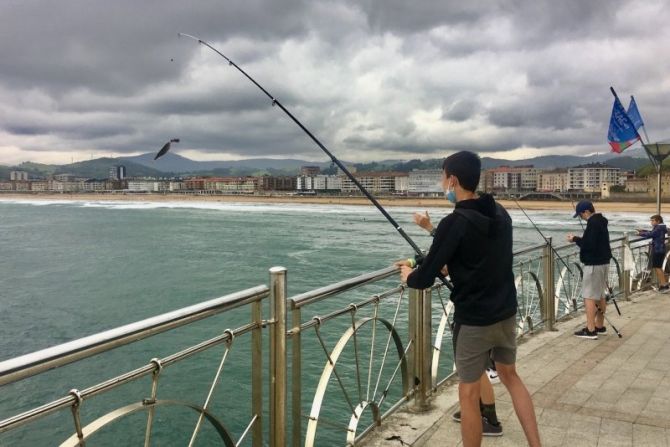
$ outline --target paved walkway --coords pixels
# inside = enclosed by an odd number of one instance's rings
[[[611,446],[670,446],[670,295],[650,291],[632,295],[632,302],[618,302],[624,316],[618,316],[610,303],[607,315],[624,337],[619,339],[608,325],[607,334],[596,341],[576,338],[571,333],[584,325],[583,315],[559,324],[557,331],[545,332],[529,337],[519,347],[518,370],[532,395],[544,446],[594,447]],[[452,385],[445,388],[432,402],[432,412],[412,415],[410,411],[401,412],[396,421],[388,420],[383,431],[366,445],[460,446],[460,426],[451,420],[450,414],[458,408],[456,387]],[[495,384],[498,414],[504,428],[504,436],[497,438],[484,438],[483,446],[524,446],[526,441],[504,386]],[[403,442],[391,437],[396,434]]]

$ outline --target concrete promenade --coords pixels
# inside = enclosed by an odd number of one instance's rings
[[[624,337],[619,339],[609,325],[605,336],[601,335],[597,341],[577,338],[571,334],[585,324],[583,314],[557,325],[557,331],[545,332],[526,337],[519,345],[518,369],[532,396],[544,446],[596,447],[613,446],[670,446],[670,295],[649,291],[631,295],[631,302],[618,302],[624,316],[619,316],[610,302],[607,315]],[[461,445],[460,426],[451,420],[451,414],[458,409],[456,384],[444,387],[431,401],[431,410],[421,414],[405,409],[383,424],[382,430],[364,444],[379,446],[435,446],[444,447]],[[495,387],[498,414],[503,425],[504,435],[498,438],[484,438],[483,446],[524,446],[526,441],[504,386],[498,383]]]

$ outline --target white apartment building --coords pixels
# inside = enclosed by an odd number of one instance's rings
[[[427,193],[443,193],[442,182],[442,169],[433,169],[431,170],[412,170],[409,174],[407,178],[408,185],[406,189],[408,193],[418,194]]]
[[[49,191],[66,192],[77,192],[81,190],[81,182],[74,181],[70,181],[50,180],[49,183]]]
[[[537,189],[538,183],[538,175],[541,171],[531,166],[522,166],[516,167],[502,166],[492,170],[492,185],[493,189],[517,190],[533,190]]]
[[[611,167],[601,163],[594,163],[575,167],[568,169],[568,189],[589,192],[597,192],[601,191],[602,185],[607,182],[610,185],[619,185],[620,169]]]
[[[340,191],[342,186],[342,181],[340,177],[332,175],[312,175],[310,176],[298,176],[296,179],[296,190],[301,191]]]
[[[37,181],[32,181],[30,187],[32,191],[48,191],[49,189],[49,182],[45,180],[41,180]]]
[[[28,179],[28,172],[24,171],[10,171],[10,180],[13,181],[27,181]]]
[[[566,192],[568,189],[568,170],[558,170],[556,171],[552,171],[540,172],[538,176],[538,182],[537,191],[548,192]]]
[[[538,183],[538,176],[540,173],[542,171],[533,167],[522,167],[518,168],[520,174],[520,189],[525,190],[533,191],[537,189]]]
[[[364,188],[370,192],[396,192],[396,186],[403,187],[403,180],[396,182],[396,178],[401,177],[408,177],[408,173],[396,172],[367,172],[354,174],[355,177]],[[358,191],[358,187],[347,177],[341,176],[343,192],[351,192]]]
[[[127,190],[131,192],[152,192],[156,191],[154,188],[157,182],[145,180],[128,180],[128,185]]]
[[[106,188],[106,182],[103,180],[90,179],[82,182],[82,190],[88,192],[104,191]]]

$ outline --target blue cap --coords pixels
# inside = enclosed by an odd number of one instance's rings
[[[592,202],[591,202],[587,200],[582,200],[577,204],[575,209],[575,213],[572,218],[574,218],[578,217],[582,212],[588,211],[595,212]]]

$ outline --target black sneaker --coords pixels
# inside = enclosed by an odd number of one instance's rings
[[[599,334],[605,334],[607,330],[607,328],[605,326],[601,327],[597,327],[596,325],[595,330],[595,332]]]
[[[452,420],[456,422],[461,422],[461,414],[460,410],[456,412],[452,415]]]
[[[580,338],[583,338],[597,340],[598,338],[598,332],[594,330],[595,331],[590,331],[586,328],[584,328],[574,333],[574,335]]]
[[[661,293],[670,291],[670,284],[666,284],[664,285],[659,287],[658,290]]]
[[[503,435],[502,425],[500,423],[493,425],[486,417],[482,416],[482,422],[483,426],[482,435],[492,437],[499,436]]]

